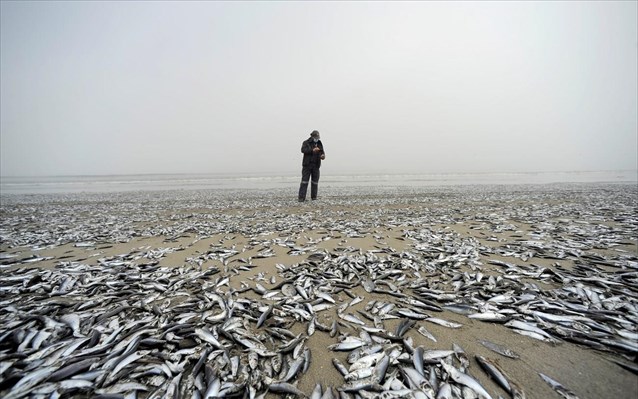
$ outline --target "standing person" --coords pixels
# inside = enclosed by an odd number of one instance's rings
[[[305,140],[302,144],[301,151],[303,153],[302,170],[302,177],[298,197],[299,201],[301,202],[305,201],[309,180],[311,183],[311,200],[317,200],[318,184],[320,172],[321,161],[325,159],[325,154],[318,130],[314,130],[311,134],[309,139]]]

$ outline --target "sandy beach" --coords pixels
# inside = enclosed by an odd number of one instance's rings
[[[235,342],[221,331],[231,315],[244,321],[241,330],[273,352],[284,351],[284,361],[292,362],[307,348],[311,360],[287,381],[309,397],[316,385],[341,389],[349,383],[333,364],[335,358],[348,367],[350,350],[329,350],[350,335],[383,346],[387,355],[393,343],[404,354],[391,362],[384,379],[402,381],[401,367],[414,367],[415,348],[462,351],[448,357],[452,365],[477,381],[493,398],[512,396],[479,365],[476,355],[494,360],[529,398],[562,398],[538,373],[550,377],[579,398],[635,398],[638,392],[636,355],[638,351],[638,188],[633,184],[566,184],[389,188],[321,189],[319,201],[297,203],[293,189],[259,190],[202,190],[36,195],[3,195],[0,210],[1,325],[0,329],[1,397],[18,397],[55,392],[75,396],[124,395],[137,391],[137,397],[160,397],[175,386],[186,395],[197,398],[193,370],[201,357],[217,348],[203,337],[202,328],[213,333],[256,381],[255,369],[262,370],[253,394],[279,395],[266,387],[281,374],[264,368],[271,354],[260,356],[259,367],[248,366],[249,347],[233,334]],[[115,372],[105,361],[118,349],[125,353],[127,344],[92,355],[94,365],[80,371],[103,370],[111,372],[106,379],[83,377],[88,383],[80,387],[61,384],[73,374],[53,381],[48,376],[79,359],[87,359],[91,344],[98,347],[119,328],[138,318],[148,327],[134,358]],[[183,366],[159,382],[135,372],[166,360]],[[437,359],[424,366],[438,377],[431,391],[435,393],[447,380],[460,392],[464,384],[453,381]],[[77,348],[41,364],[33,357],[52,358],[46,347],[57,344],[64,347],[84,338]],[[507,323],[515,320],[534,325],[550,337],[524,335]],[[280,349],[293,338],[268,338],[276,328],[284,328],[299,338],[294,350]],[[196,304],[210,298],[211,319],[183,316],[200,311]],[[118,392],[107,390],[114,384],[134,381],[147,387]],[[484,346],[484,340],[516,352],[517,357],[506,357]],[[225,302],[226,319],[212,320],[222,307],[214,303],[219,298]],[[79,327],[62,320],[63,314],[79,314]],[[32,371],[48,367],[48,374],[31,383]],[[365,332],[353,316],[371,330],[380,326],[384,333]],[[36,333],[46,330],[50,334],[35,346]],[[125,305],[129,307],[100,320],[100,316]],[[407,321],[413,323],[401,334],[398,328]],[[438,319],[456,324],[454,328],[437,323]],[[466,305],[470,312],[461,312],[454,304]],[[55,320],[50,326],[35,314]],[[418,331],[421,326],[432,335],[430,339]],[[95,329],[102,334],[89,343]],[[235,373],[219,373],[231,381]],[[431,305],[428,310],[410,300]],[[166,325],[176,327],[169,335]],[[213,357],[204,361],[219,364]],[[272,380],[262,378],[270,371]]]

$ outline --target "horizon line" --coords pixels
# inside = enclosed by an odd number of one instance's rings
[[[163,173],[159,172],[147,173],[83,174],[65,174],[43,175],[0,175],[0,179],[5,178],[36,178],[101,177],[134,176],[205,176],[232,177],[249,177],[257,175],[261,176],[276,177],[283,175],[296,175],[298,172],[286,171],[279,172],[238,172],[234,173],[230,172],[173,172]],[[388,172],[377,171],[361,172],[350,172],[331,174],[331,176],[367,176],[390,175],[474,175],[497,174],[530,174],[563,173],[583,173],[612,172],[638,172],[638,168],[633,169],[616,169],[562,170],[510,171],[483,171],[479,172],[471,171],[445,172],[402,172],[398,171]]]

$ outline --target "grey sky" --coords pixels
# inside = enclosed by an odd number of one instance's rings
[[[323,174],[372,173],[506,172],[637,169],[637,59],[637,2],[256,2],[1,2],[0,63],[0,167],[3,176],[81,174],[174,173],[293,173],[301,170],[301,144],[315,128],[321,132],[327,155]]]

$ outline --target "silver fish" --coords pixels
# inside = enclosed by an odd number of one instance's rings
[[[517,359],[521,357],[516,353],[505,347],[486,340],[479,340],[480,343],[487,348],[493,351],[502,355],[513,359]]]
[[[540,377],[549,385],[560,395],[567,399],[578,399],[578,396],[573,392],[558,382],[547,376],[539,372]]]
[[[461,372],[452,366],[444,362],[441,363],[441,364],[445,371],[449,374],[452,379],[458,383],[466,386],[470,388],[483,397],[487,399],[492,399],[488,392],[473,378],[466,374]]]
[[[455,329],[457,328],[461,328],[463,325],[459,323],[449,321],[438,318],[430,317],[429,317],[425,319],[425,320],[430,322],[436,324],[446,327]]]
[[[525,399],[526,395],[519,385],[510,378],[495,361],[483,357],[479,355],[476,355],[477,361],[486,372],[502,387],[509,393],[511,394],[514,399]]]

